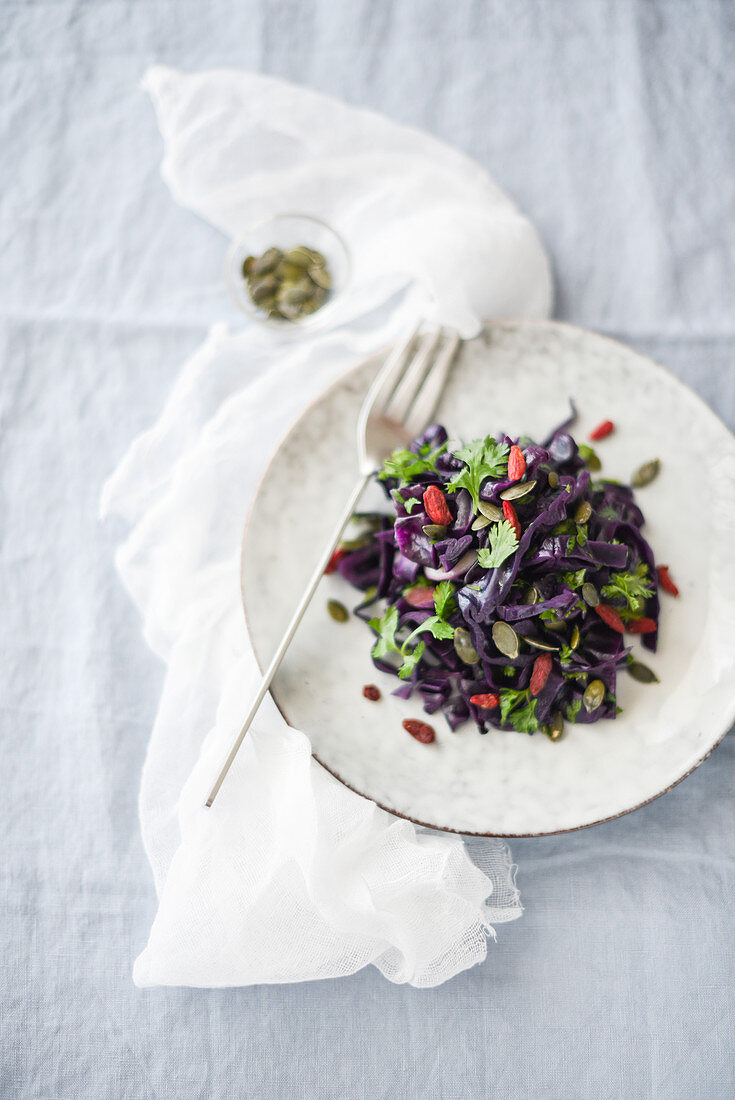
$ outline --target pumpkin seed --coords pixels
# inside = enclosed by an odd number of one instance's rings
[[[327,610],[329,614],[334,621],[342,623],[347,621],[349,614],[344,605],[340,602],[333,599],[327,600]]]
[[[590,582],[586,582],[582,585],[581,594],[586,604],[591,607],[595,607],[599,605],[600,601],[598,592],[594,585]]]
[[[255,304],[260,304],[266,299],[275,295],[278,289],[278,281],[274,275],[266,274],[266,275],[252,279],[249,286],[249,290],[250,296]]]
[[[558,652],[560,647],[528,636],[522,636],[524,641],[528,643],[533,648],[547,652]]]
[[[331,289],[332,283],[331,276],[324,265],[313,264],[309,269],[309,274],[312,281],[319,287],[326,290]]]
[[[299,245],[289,250],[285,253],[285,258],[291,262],[299,265],[304,269],[308,269],[315,261],[313,252],[304,246]],[[322,262],[325,262],[324,257],[319,254],[315,254],[320,256]]]
[[[286,283],[295,281],[304,278],[308,286],[310,282],[306,276],[305,271],[297,265],[287,262],[284,258],[277,266],[275,273],[282,281]]]
[[[307,252],[300,246],[298,246],[285,252],[283,258],[284,263],[296,268],[301,272],[309,269],[313,262]]]
[[[561,737],[563,733],[564,723],[564,719],[562,713],[558,711],[554,714],[552,721],[549,725],[544,727],[544,731],[552,742],[558,741]]]
[[[558,473],[554,470],[550,470],[548,473],[548,483],[550,487],[554,489],[558,488],[559,484],[559,477]]]
[[[459,627],[455,629],[453,641],[454,649],[458,656],[465,664],[472,665],[477,664],[480,660],[480,656],[472,645],[470,634],[466,629]]]
[[[525,605],[533,605],[541,601],[541,595],[535,586],[531,586],[526,593],[524,600]]]
[[[597,679],[589,683],[584,692],[582,701],[584,706],[588,713],[592,713],[599,708],[603,701],[605,693],[605,685],[601,680]]]
[[[577,507],[574,516],[576,523],[581,524],[586,524],[592,514],[592,505],[587,501],[581,501]]]
[[[423,532],[433,541],[436,541],[443,538],[446,534],[447,530],[446,526],[435,524],[429,524],[422,527]]]
[[[560,619],[549,620],[544,622],[545,629],[555,633],[563,631],[566,629],[566,624],[564,620]]]
[[[283,255],[280,249],[273,247],[266,250],[260,257],[255,260],[252,271],[255,276],[263,275],[274,271],[281,260]]]
[[[580,640],[580,631],[579,626],[575,623],[572,634],[570,643],[570,647],[572,650],[576,650],[579,644]]]
[[[501,508],[486,501],[480,500],[478,504],[478,511],[490,521],[500,521],[504,519],[504,514]]]
[[[643,663],[636,660],[631,660],[627,666],[628,673],[637,681],[644,684],[659,683],[660,681],[656,673]]]
[[[311,296],[311,292],[310,288],[299,283],[282,283],[278,292],[278,299],[279,307],[284,307],[299,306],[306,302]]]
[[[319,253],[304,246],[297,246],[284,252],[276,247],[268,249],[258,258],[249,255],[243,263],[242,270],[251,300],[268,316],[284,321],[297,321],[315,312],[327,301],[331,284],[331,279],[324,257]]]
[[[474,521],[471,526],[471,531],[479,531],[490,525],[491,521],[490,519],[483,515],[479,515]]]
[[[501,499],[509,501],[521,499],[531,493],[537,484],[536,480],[529,480],[531,481],[520,483],[516,483],[500,493]]]
[[[508,657],[512,659],[518,656],[519,648],[519,639],[514,629],[507,623],[502,620],[497,620],[493,626],[492,631],[492,635],[493,641],[499,651]]]
[[[632,476],[631,483],[635,488],[639,488],[644,487],[651,483],[658,475],[661,464],[659,459],[655,459],[643,464]]]

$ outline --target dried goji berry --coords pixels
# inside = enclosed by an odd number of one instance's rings
[[[381,699],[381,693],[378,687],[373,684],[368,684],[363,687],[362,693],[365,698],[371,701],[377,701]]]
[[[452,523],[453,518],[446,501],[444,495],[437,485],[430,485],[423,494],[423,501],[424,507],[433,524],[447,526]]]
[[[626,627],[617,610],[606,604],[600,603],[594,609],[597,613],[607,625],[620,634],[625,633]]]
[[[510,450],[508,461],[508,479],[514,481],[520,480],[526,471],[526,460],[521,450],[517,445],[513,445]]]
[[[483,709],[491,709],[499,705],[499,696],[492,693],[485,694],[478,694],[470,697],[470,703]]]
[[[637,634],[647,634],[655,632],[658,628],[657,624],[653,619],[644,617],[639,619],[628,622],[625,628],[628,633]]]
[[[509,500],[503,500],[503,511],[505,519],[512,527],[518,539],[520,539],[521,533],[521,526],[517,514],[513,505]]]
[[[542,653],[535,660],[532,674],[530,682],[530,692],[531,696],[537,696],[544,688],[549,677],[552,667],[552,659],[550,653]]]
[[[340,562],[347,552],[343,549],[339,548],[334,551],[325,570],[325,575],[328,575],[334,572],[337,568]]]
[[[407,719],[402,722],[404,728],[410,735],[423,744],[429,744],[435,742],[435,732],[432,726],[426,723],[413,719]]]
[[[679,590],[675,583],[670,576],[669,571],[669,567],[665,565],[660,565],[657,569],[659,584],[665,591],[675,597],[679,596]]]
[[[601,440],[606,437],[614,431],[614,423],[610,420],[603,420],[594,430],[589,433],[589,439],[595,441]]]

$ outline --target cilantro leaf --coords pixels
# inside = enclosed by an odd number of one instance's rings
[[[582,708],[582,702],[581,698],[576,698],[566,707],[566,719],[571,722],[576,722],[576,716]]]
[[[507,520],[494,524],[489,533],[490,548],[481,548],[478,552],[478,562],[485,569],[495,568],[502,564],[507,558],[517,550],[519,544],[515,531]]]
[[[404,680],[409,678],[413,673],[423,654],[426,644],[422,641],[419,642],[411,653],[404,654],[403,663],[398,673],[399,677]]]
[[[435,639],[440,640],[446,640],[454,637],[454,627],[447,623],[437,616],[430,616],[415,628],[408,637],[401,648],[401,653],[405,653],[409,644],[421,633],[426,632],[430,632]]]
[[[534,733],[540,726],[535,714],[537,702],[537,698],[530,698],[530,690],[502,689],[500,695],[501,718],[503,722],[509,722],[517,732]]]
[[[646,599],[653,595],[653,588],[649,579],[647,563],[639,562],[634,572],[622,571],[612,575],[610,583],[604,586],[601,591],[603,596],[613,600],[617,599],[625,601],[626,610],[638,615],[643,610]]]
[[[569,587],[573,589],[580,588],[585,582],[586,568],[582,568],[572,572],[565,572],[561,574],[561,580]]]
[[[379,636],[372,649],[372,655],[376,658],[383,658],[392,652],[400,652],[395,636],[398,625],[398,609],[394,606],[388,609],[383,617],[369,620],[368,625],[377,632]]]
[[[426,448],[422,448],[422,453],[418,454],[406,448],[397,448],[384,461],[383,466],[378,474],[379,480],[397,479],[401,487],[410,484],[419,476],[427,472],[435,471],[436,458],[446,450],[446,443],[424,455]]]
[[[441,619],[446,620],[457,610],[457,603],[454,594],[454,586],[451,582],[444,580],[437,587],[434,594],[434,605],[437,616]]]
[[[407,513],[411,515],[413,508],[422,503],[417,497],[411,497],[403,501],[404,506]]]
[[[466,463],[465,467],[453,476],[446,489],[452,493],[464,487],[470,493],[475,511],[478,507],[480,490],[484,481],[488,478],[499,479],[507,475],[507,458],[510,449],[507,443],[497,443],[493,437],[488,436],[483,439],[477,439],[454,452],[455,456]]]

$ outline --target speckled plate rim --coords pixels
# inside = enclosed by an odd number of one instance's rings
[[[677,779],[650,797],[628,808],[595,821],[565,828],[534,832],[501,833],[460,830],[419,820],[378,801],[344,780],[342,776],[323,762],[312,748],[312,756],[322,767],[345,787],[396,817],[408,820],[419,827],[466,836],[508,839],[526,839],[572,833],[614,821],[645,807],[671,791],[696,771],[711,755],[721,743],[735,722],[735,702],[734,698],[723,732],[701,757]],[[368,360],[387,353],[390,346],[370,354],[343,372],[305,406],[282,435],[274,448],[266,468],[258,482],[247,512],[241,544],[240,561],[240,591],[246,627],[257,666],[262,674],[264,665],[259,656],[247,607],[244,588],[244,557],[255,505],[270,474],[273,462],[295,427],[333,390],[337,389],[349,376],[363,367]],[[729,427],[709,404],[692,388],[655,359],[619,340],[591,329],[556,320],[537,320],[506,318],[483,321],[483,327],[491,325],[514,326],[518,328],[549,328],[590,336],[640,356],[653,368],[663,374],[679,388],[689,400],[693,399],[731,435]],[[284,721],[292,728],[297,728],[291,723],[272,688],[270,694]]]

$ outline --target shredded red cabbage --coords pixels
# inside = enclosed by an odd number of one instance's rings
[[[428,714],[442,711],[453,730],[471,717],[483,734],[491,727],[532,733],[541,728],[555,741],[565,721],[588,723],[617,716],[616,681],[618,670],[633,662],[623,632],[642,633],[642,642],[650,651],[656,648],[659,608],[657,575],[652,551],[641,531],[644,520],[629,487],[604,479],[591,480],[589,448],[579,449],[566,422],[541,445],[504,436],[475,441],[465,448],[449,444],[446,430],[434,424],[406,449],[394,452],[377,476],[394,508],[394,514],[355,517],[366,524],[361,537],[346,543],[338,567],[341,575],[366,595],[355,611],[374,631],[373,659],[377,668],[402,679],[395,694],[407,699],[417,694]],[[429,486],[440,488],[452,522],[438,524],[427,509],[438,495]],[[526,466],[520,477],[508,476],[510,448],[519,448]],[[511,469],[524,464],[515,453]]]

